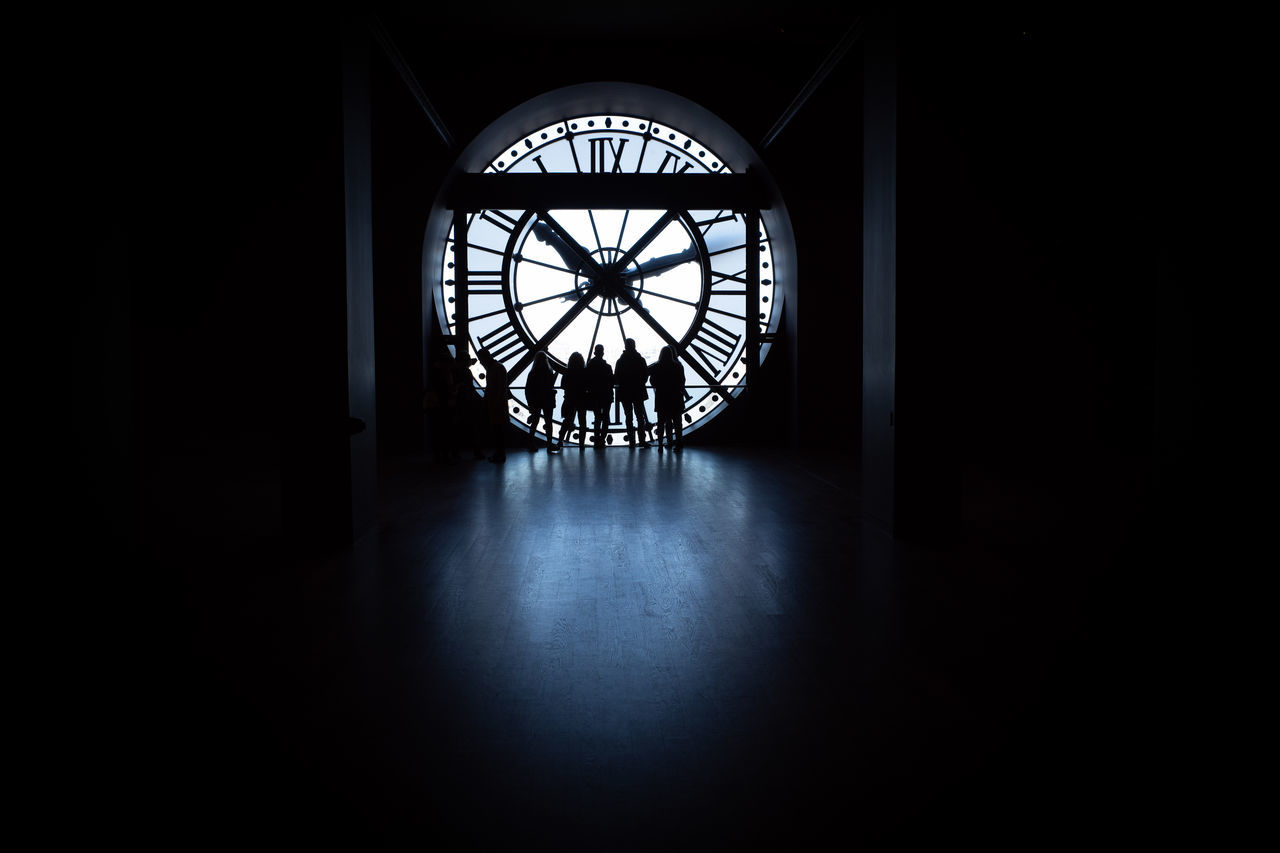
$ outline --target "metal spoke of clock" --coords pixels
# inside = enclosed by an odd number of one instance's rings
[[[525,308],[545,302],[569,297],[579,295],[580,292],[577,287],[555,294],[521,302],[520,305]]]
[[[655,297],[697,308],[700,303],[650,290],[639,292],[637,296],[648,296]],[[713,306],[709,306],[706,310],[747,322],[747,316]],[[720,292],[713,295],[744,295],[746,291],[734,291],[727,293]],[[629,288],[634,294],[638,289],[634,287]]]
[[[715,216],[710,219],[697,221],[696,224],[701,227],[701,232],[704,236],[714,225],[721,222],[732,221],[736,219],[736,214],[731,213],[727,216],[723,215],[726,211],[722,209],[716,212]]]
[[[578,300],[532,345],[509,370],[509,375],[518,376],[532,361],[537,351],[547,349],[552,342],[588,307],[598,294],[598,290],[594,286],[586,291],[585,297]]]
[[[678,353],[684,353],[679,343],[666,328],[641,307],[637,299],[624,288],[619,291],[620,298],[632,308],[642,320],[651,326],[660,337]],[[716,377],[708,371],[694,359],[686,359],[687,363],[711,386],[720,388],[721,386]]]
[[[621,312],[617,311],[617,299],[613,300],[615,310],[615,314],[618,324],[621,338],[625,344],[627,337],[623,324]]]
[[[472,322],[489,318],[494,316],[507,314],[507,308],[503,307],[495,310],[480,314],[474,314],[470,315],[470,319]]]
[[[633,286],[628,286],[628,289],[632,291],[637,297],[642,296],[653,296],[690,306],[697,308],[700,303],[665,294],[652,290],[639,291],[639,289]]]
[[[597,250],[603,259],[604,251],[602,242],[600,239],[593,211],[588,208],[587,212],[595,241],[597,245]]]
[[[605,309],[602,306],[602,311],[597,314],[596,321],[588,351],[588,359],[594,353],[597,338]],[[606,300],[606,303],[613,302],[617,302],[614,300]]]
[[[505,251],[501,250],[496,250],[492,248],[468,242],[463,244],[469,249],[473,249],[502,257],[505,257]],[[455,239],[450,238],[449,243],[456,246],[457,242]]]
[[[637,255],[641,252],[661,234],[671,222],[675,220],[678,215],[677,211],[669,210],[654,223],[654,224],[617,262],[617,267],[622,270],[633,261]]]
[[[619,235],[615,245],[620,246],[622,245],[625,231],[629,216],[630,210],[624,210],[621,225],[619,229]]]
[[[600,266],[595,260],[572,236],[565,228],[546,211],[538,211],[538,218],[549,226],[552,230],[583,263],[589,270],[593,278],[601,276],[603,272]]]

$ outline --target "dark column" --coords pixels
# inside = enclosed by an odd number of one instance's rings
[[[467,212],[461,209],[455,209],[453,215],[454,251],[452,256],[454,265],[453,275],[455,287],[455,300],[453,308],[456,318],[454,335],[457,343],[457,356],[468,357],[469,327],[469,270],[467,252],[468,231]]]
[[[745,337],[746,341],[744,351],[747,357],[745,373],[749,394],[755,383],[760,360],[760,322],[758,316],[760,312],[760,212],[753,208],[744,212],[744,241],[746,245],[746,280],[745,304],[746,322]]]
[[[862,497],[864,513],[891,531],[895,522],[895,406],[897,203],[897,71],[896,38],[890,18],[874,20],[864,36],[865,65],[864,120],[862,405]]]
[[[343,148],[346,236],[346,272],[348,403],[352,427],[350,455],[352,532],[355,539],[370,529],[376,520],[376,412],[372,226],[369,67],[369,34],[363,26],[346,27],[343,44]]]
[[[871,17],[866,35],[864,158],[863,502],[865,511],[902,539],[945,540],[957,533],[960,516],[960,470],[954,438],[959,417],[955,397],[959,302],[956,296],[962,271],[956,236],[965,213],[953,190],[956,168],[934,97],[946,65],[936,59],[947,35],[914,18],[907,28],[888,13]]]

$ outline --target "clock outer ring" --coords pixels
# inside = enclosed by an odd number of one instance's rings
[[[795,389],[797,310],[797,261],[793,228],[781,194],[758,153],[740,134],[712,112],[675,93],[642,84],[609,81],[580,84],[553,90],[531,99],[503,114],[478,134],[462,151],[432,204],[425,233],[422,259],[424,370],[429,363],[433,335],[447,329],[447,306],[438,303],[436,291],[443,274],[443,251],[452,223],[452,212],[445,203],[454,175],[483,172],[494,154],[512,140],[573,115],[610,113],[652,116],[707,144],[738,172],[751,170],[772,202],[759,213],[771,240],[775,282],[775,305],[767,332],[777,333],[785,322],[785,337],[791,350],[791,387]],[[761,361],[772,346],[767,342],[761,344]],[[712,419],[705,418],[694,429]]]

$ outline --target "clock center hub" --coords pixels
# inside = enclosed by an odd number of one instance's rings
[[[582,296],[594,293],[594,297],[589,307],[594,313],[610,316],[621,315],[631,310],[627,297],[637,301],[643,293],[644,285],[643,279],[637,275],[640,267],[633,261],[629,264],[630,274],[611,259],[621,255],[621,250],[616,248],[606,248],[592,253],[601,267],[601,274],[592,279],[580,279],[576,287]]]
[[[596,281],[600,289],[601,296],[608,299],[620,299],[624,284],[622,276],[617,270],[606,268],[603,275]]]

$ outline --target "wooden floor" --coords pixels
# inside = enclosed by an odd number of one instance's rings
[[[1098,766],[1124,713],[1097,701],[1120,680],[1082,621],[1093,541],[1083,534],[1049,542],[971,541],[943,550],[908,547],[863,521],[851,465],[758,451],[693,447],[678,456],[648,451],[513,452],[506,464],[406,460],[384,475],[380,529],[340,558],[298,570],[262,573],[251,589],[195,590],[194,650],[182,665],[166,763],[175,785],[160,813],[190,842],[260,846],[344,845],[348,849],[735,849],[759,845],[803,849],[888,841],[903,845],[961,838],[1026,849],[1043,837],[1089,839],[1096,821],[1125,809],[1114,782]]]

